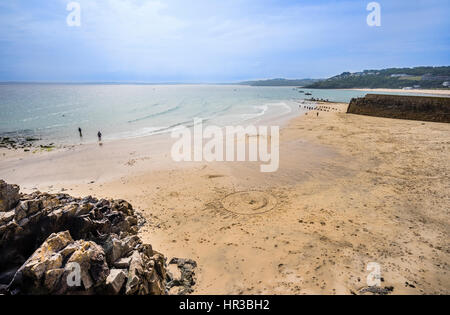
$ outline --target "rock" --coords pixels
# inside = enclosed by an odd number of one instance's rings
[[[78,248],[78,244],[74,243],[67,245],[65,248],[60,251],[60,254],[64,257],[68,257],[72,255]]]
[[[61,202],[56,198],[50,195],[44,195],[44,198],[42,198],[42,207],[44,208],[53,209],[61,205]]]
[[[132,226],[137,225],[138,223],[138,219],[134,216],[127,216],[125,219],[131,227]]]
[[[93,205],[89,203],[84,203],[80,205],[79,205],[77,210],[76,211],[76,216],[80,216],[88,214],[93,208]]]
[[[58,269],[62,266],[63,256],[58,252],[69,244],[73,242],[73,240],[68,231],[56,234],[52,234],[31,256],[19,269],[15,275],[11,285],[13,288],[18,287],[24,288],[22,287],[27,284],[31,288],[29,293],[43,292],[42,283],[43,276],[50,270],[54,269]]]
[[[61,280],[66,280],[62,275],[72,273],[72,266],[75,262],[79,267],[79,276],[84,290],[103,285],[109,273],[109,269],[106,263],[103,249],[98,245],[92,242],[82,240],[74,241],[68,231],[52,234],[35,252],[24,264],[15,275],[11,286],[20,288],[22,293],[40,294],[51,293],[65,294],[68,290],[75,289],[70,287]]]
[[[63,275],[65,271],[64,269],[60,268],[56,269],[53,269],[46,271],[45,276],[44,285],[48,292],[51,292],[55,290]]]
[[[120,258],[128,254],[131,250],[131,248],[123,241],[119,239],[117,235],[113,234],[108,237],[108,238],[105,242],[103,248],[104,248],[108,263],[111,264],[115,262]]]
[[[177,265],[173,264],[172,264],[168,266],[167,271],[169,275],[170,273],[170,281],[175,281],[181,284],[182,276],[181,272]]]
[[[76,214],[78,209],[78,205],[76,204],[68,204],[62,208],[62,213],[66,218],[75,217]]]
[[[174,286],[170,288],[168,292],[169,295],[182,295],[184,288],[183,288],[179,286]]]
[[[12,211],[6,212],[0,212],[0,225],[3,225],[9,223],[13,218],[14,220],[15,215],[15,211],[13,209]]]
[[[142,262],[141,256],[138,251],[134,251],[131,257],[130,265],[128,275],[128,281],[127,281],[125,294],[127,295],[131,295],[135,293],[139,290],[139,286],[142,281],[141,276],[142,278],[143,272],[143,260]]]
[[[19,223],[18,221],[18,225],[22,228],[24,228],[30,221],[31,220],[27,218],[23,218],[22,221],[21,219]]]
[[[93,242],[81,240],[76,243],[77,249],[72,254],[66,264],[77,263],[81,268],[81,279],[85,290],[89,290],[92,286],[97,286],[106,279],[109,273],[109,269],[106,260],[105,254],[102,247]]]
[[[139,227],[137,225],[135,226],[131,226],[129,231],[128,233],[132,235],[137,235],[139,231]]]
[[[28,210],[27,206],[29,206],[25,203],[20,203],[15,209],[15,218],[16,222],[18,222],[25,218],[27,215]]]
[[[142,244],[139,246],[139,250],[143,253],[149,257],[151,257],[155,254],[154,253],[152,246],[149,244]]]
[[[26,203],[27,215],[31,215],[34,214],[42,209],[42,201],[38,199],[33,199],[35,200],[28,200],[23,202]]]
[[[122,200],[117,200],[112,202],[112,209],[115,211],[121,212],[125,214],[127,216],[134,216],[134,211],[132,205],[126,201]]]
[[[166,271],[166,265],[164,256],[162,254],[155,252],[154,251],[154,255],[151,257],[154,263],[155,270],[162,279],[166,279],[167,276]]]
[[[128,269],[130,265],[131,259],[131,257],[125,257],[127,258],[122,258],[117,260],[114,264],[114,267],[121,269]]]
[[[114,228],[113,227],[112,232],[120,235],[120,234],[129,232],[131,227],[127,220],[123,220],[119,222],[118,222]]]
[[[27,217],[37,213],[38,212],[43,209],[43,204],[41,200],[24,200],[26,201],[21,201],[15,209],[15,220],[18,222]]]
[[[137,235],[133,235],[133,236],[124,237],[123,242],[127,249],[128,248],[133,249],[137,249],[141,247],[142,242],[138,236]]]
[[[0,180],[0,212],[6,212],[14,208],[18,202],[20,197],[19,194],[19,190],[20,190],[19,186],[15,185],[10,185],[5,182],[6,181]]]
[[[127,277],[127,273],[122,269],[112,269],[109,274],[106,280],[106,286],[108,290],[111,294],[115,295],[119,294]]]
[[[179,286],[182,293],[191,292],[190,284],[194,282],[195,261],[175,259],[173,263],[180,266],[181,278],[176,281],[166,273],[166,262],[163,255],[154,251],[150,244],[144,244],[138,235],[139,225],[142,221],[129,203],[123,200],[98,200],[90,196],[82,199],[72,197],[62,193],[52,195],[38,192],[20,195],[17,187],[0,181],[3,208],[9,210],[0,212],[0,286],[5,294],[138,294],[166,294],[168,289]],[[171,287],[167,285],[168,280],[172,282]]]
[[[145,294],[158,295],[164,295],[166,290],[164,285],[163,284],[159,279],[156,273],[154,272],[153,272],[149,281],[149,286],[148,284],[149,291],[147,292],[145,292]]]
[[[181,295],[189,294],[193,292],[193,287],[196,283],[195,278],[195,269],[197,266],[196,262],[190,259],[172,258],[169,263],[168,270],[171,270],[173,272],[167,276],[168,280],[167,288],[171,293],[176,292]],[[176,270],[177,268],[181,275],[178,278],[178,273]],[[173,287],[181,287],[177,290],[173,289]]]
[[[384,287],[370,286],[360,289],[359,292],[361,294],[371,293],[374,295],[388,295],[394,291],[394,287]]]

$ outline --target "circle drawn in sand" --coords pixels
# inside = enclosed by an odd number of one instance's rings
[[[269,211],[274,209],[277,204],[277,200],[274,196],[269,193],[264,192],[260,191],[245,191],[243,192],[239,192],[233,193],[225,197],[221,202],[224,209],[230,212],[237,214],[246,215],[250,215],[261,214]]]

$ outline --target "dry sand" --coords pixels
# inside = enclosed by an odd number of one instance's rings
[[[449,216],[450,202],[450,124],[428,123],[361,116],[334,112],[312,112],[294,119],[282,130],[280,154],[281,164],[278,173],[265,174],[259,173],[259,163],[174,163],[169,161],[168,146],[151,144],[147,138],[107,143],[103,146],[87,145],[60,152],[28,154],[1,151],[0,178],[22,185],[27,191],[37,188],[43,191],[58,192],[64,187],[71,195],[106,197],[127,199],[146,216],[147,223],[141,231],[142,237],[169,258],[174,256],[192,258],[198,262],[196,294],[352,294],[367,286],[367,264],[373,261],[381,265],[382,287],[394,287],[393,294],[450,294]],[[331,107],[345,112],[346,104],[321,104],[324,108]]]
[[[426,94],[444,96],[450,96],[450,89],[437,90],[425,89],[415,89],[411,90],[395,89],[384,89],[378,88],[380,89],[346,89],[348,90],[352,90],[368,92],[379,93],[387,92],[388,93],[407,93],[422,94]]]

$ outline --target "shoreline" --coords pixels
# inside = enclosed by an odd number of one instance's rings
[[[309,111],[307,115],[293,118],[280,131],[280,171],[272,174],[259,173],[259,163],[171,163],[167,161],[167,145],[163,140],[148,149],[146,139],[108,142],[102,147],[95,145],[59,152],[44,152],[36,156],[4,156],[0,174],[10,183],[25,184],[24,191],[37,189],[56,193],[63,190],[74,196],[92,196],[127,200],[146,218],[147,223],[140,231],[141,238],[168,257],[190,257],[198,262],[197,279],[194,294],[357,294],[366,287],[367,263],[375,261],[382,266],[383,287],[394,287],[394,294],[446,294],[450,292],[448,243],[449,234],[448,213],[448,184],[442,174],[450,173],[448,137],[450,124],[428,123],[344,114],[347,104],[326,104],[322,106],[336,106],[340,112]],[[249,193],[259,191],[263,199],[276,200],[276,206],[259,215],[245,216],[228,211],[227,197],[234,196],[231,201],[244,207],[240,193]]]
[[[25,135],[19,131],[8,131],[0,134],[0,155],[4,148],[13,150],[20,149],[24,149],[28,152],[44,149],[48,151],[69,149],[81,146],[89,146],[98,145],[97,136],[85,137],[78,137],[78,130],[76,135],[69,139],[62,140],[52,136],[43,137],[41,134],[31,134]],[[226,125],[240,125],[245,126],[250,125],[279,124],[281,127],[298,114],[298,104],[308,100],[294,99],[286,99],[279,102],[274,102],[261,106],[268,107],[261,113],[255,114],[241,113],[237,119],[228,123],[224,121],[215,121],[219,127],[223,128]],[[172,130],[184,125],[189,129],[193,129],[194,117],[192,119],[166,127],[160,127],[160,130],[152,131],[145,133],[139,133],[143,129],[150,129],[146,127],[135,130],[130,130],[112,134],[103,134],[103,138],[102,143],[114,143],[120,141],[133,141],[137,139],[157,139],[163,137],[170,137]],[[203,117],[203,124],[207,125],[211,117]],[[278,107],[288,108],[288,111],[277,111]],[[250,118],[243,118],[251,115],[255,116]]]

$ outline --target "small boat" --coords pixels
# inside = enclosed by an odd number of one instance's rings
[[[305,93],[305,95],[309,96],[313,95],[310,93]]]

